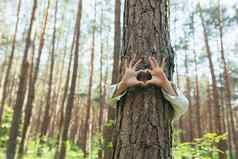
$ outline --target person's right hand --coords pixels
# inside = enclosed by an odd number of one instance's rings
[[[142,70],[136,71],[137,66],[139,65],[142,60],[140,59],[137,61],[135,61],[135,57],[136,59],[135,55],[131,61],[130,61],[128,66],[126,66],[125,71],[125,72],[122,78],[121,83],[125,84],[128,87],[132,87],[138,85],[144,85],[144,82],[143,81],[139,81],[137,78],[138,73],[142,72],[140,71]]]

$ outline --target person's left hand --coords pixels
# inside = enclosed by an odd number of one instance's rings
[[[167,59],[163,58],[160,66],[159,64],[158,64],[155,58],[155,57],[150,56],[149,58],[149,62],[151,66],[152,69],[147,69],[148,73],[149,71],[152,77],[152,79],[148,80],[147,82],[146,80],[146,85],[152,84],[163,88],[167,86],[169,84],[170,84],[169,80],[168,80],[166,75],[163,70],[165,65],[165,60]]]

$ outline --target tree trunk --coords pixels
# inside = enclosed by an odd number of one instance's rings
[[[84,141],[83,146],[84,156],[90,158],[91,152],[91,146],[92,128],[92,105],[91,101],[92,91],[93,77],[94,65],[95,47],[95,41],[96,23],[96,2],[95,0],[94,12],[95,12],[94,16],[94,20],[92,28],[92,44],[90,61],[89,76],[88,94],[87,95],[86,112],[85,128],[84,135]]]
[[[80,32],[81,20],[82,4],[82,0],[79,0],[78,3],[78,9],[77,14],[76,23],[75,27],[78,29],[75,29],[75,35],[76,33],[75,40],[75,45],[74,58],[74,62],[72,76],[71,84],[69,94],[67,101],[67,104],[65,110],[65,116],[64,114],[65,119],[63,122],[63,130],[61,135],[61,139],[59,147],[59,155],[55,157],[58,159],[65,159],[66,153],[66,146],[68,137],[68,133],[71,117],[72,111],[74,104],[75,88],[76,90],[77,77],[79,52],[79,48]]]
[[[46,99],[46,104],[43,119],[42,124],[40,137],[42,137],[46,135],[48,128],[50,120],[50,109],[52,89],[53,75],[54,66],[55,60],[55,49],[56,31],[57,16],[58,8],[58,0],[56,0],[55,8],[54,19],[54,25],[52,41],[52,49],[49,56],[50,58],[50,71],[48,85],[48,89]]]
[[[35,65],[34,67],[34,71],[32,72],[32,76],[33,76],[29,86],[29,88],[27,100],[25,111],[24,121],[23,126],[21,142],[19,148],[19,155],[23,154],[25,141],[26,136],[30,123],[31,116],[32,114],[33,104],[35,97],[35,86],[38,76],[39,69],[41,58],[42,51],[44,46],[44,37],[47,25],[48,13],[48,12],[50,5],[50,1],[48,1],[48,4],[46,10],[43,24],[43,28],[40,35],[40,42],[38,50],[37,60]]]
[[[115,17],[114,24],[114,42],[113,59],[113,63],[112,80],[112,84],[114,84],[118,82],[120,72],[119,67],[120,58],[121,40],[121,0],[115,0],[115,9],[114,13]],[[111,159],[112,155],[112,149],[110,145],[111,145],[112,140],[113,128],[105,125],[103,134],[104,138],[104,159]],[[115,120],[115,115],[116,109],[115,111],[115,106],[109,106],[108,109],[108,122],[112,123],[113,120]]]
[[[14,108],[13,116],[12,120],[11,125],[8,142],[6,156],[7,159],[14,159],[16,150],[17,138],[19,131],[19,127],[21,122],[22,110],[25,97],[26,89],[27,78],[28,68],[28,64],[27,60],[29,48],[30,48],[31,40],[31,34],[34,21],[35,17],[36,10],[37,4],[37,0],[34,0],[34,2],[32,10],[30,23],[29,28],[27,34],[24,53],[22,60],[20,75],[19,87],[18,88],[16,102]]]
[[[17,10],[17,18],[15,27],[15,31],[13,35],[12,41],[12,45],[11,52],[8,63],[6,73],[4,79],[2,94],[2,96],[0,108],[0,128],[1,126],[3,116],[4,110],[5,101],[7,96],[7,91],[9,79],[9,76],[11,72],[12,64],[15,52],[16,40],[17,30],[18,32],[19,17],[21,6],[21,0],[18,1]]]
[[[193,133],[193,126],[192,121],[193,123],[192,119],[193,119],[192,113],[193,115],[192,107],[191,92],[191,82],[189,76],[188,63],[188,59],[187,50],[185,50],[185,64],[186,80],[186,88],[187,92],[186,94],[188,95],[186,95],[188,99],[189,102],[188,115],[188,141],[192,142],[190,141],[192,141],[194,136]]]
[[[218,91],[216,78],[215,74],[214,69],[212,58],[212,51],[211,53],[208,37],[208,33],[207,31],[205,19],[204,19],[201,7],[200,8],[200,4],[199,7],[199,14],[202,24],[203,32],[205,47],[207,55],[208,61],[209,61],[209,65],[212,81],[213,102],[212,113],[214,118],[215,133],[220,134],[222,133],[221,128],[220,108],[219,100],[219,96]],[[221,151],[225,152],[225,143],[221,142],[218,146]],[[219,155],[220,159],[224,159],[225,157],[225,153],[219,153]]]
[[[224,87],[225,88],[224,92],[225,98],[225,102],[227,107],[228,113],[228,118],[227,122],[231,123],[230,124],[230,128],[231,132],[229,132],[233,138],[235,151],[235,157],[238,158],[238,139],[237,139],[235,127],[233,114],[231,102],[231,94],[229,77],[228,68],[225,57],[223,42],[223,20],[222,9],[220,4],[220,0],[219,0],[218,7],[218,11],[219,31],[220,49],[221,56],[221,60],[223,65],[223,69]]]
[[[171,123],[173,115],[173,110],[169,102],[165,100],[160,89],[154,86],[149,86],[144,88],[137,87],[129,89],[126,95],[121,98],[117,107],[116,133],[113,148],[113,159],[131,159],[135,158],[140,159],[172,159],[172,128]],[[155,57],[161,61],[162,57],[167,57],[167,62],[165,68],[165,72],[169,80],[172,80],[172,76],[174,67],[174,53],[170,44],[169,29],[168,23],[169,21],[169,10],[168,1],[164,0],[165,1],[148,0],[144,1],[134,0],[126,0],[125,5],[124,20],[123,55],[128,56],[137,55],[137,58],[144,58],[144,64],[139,67],[144,70],[148,65],[147,57],[148,58],[152,51]],[[126,62],[121,63],[121,68],[124,68]],[[150,77],[143,77],[147,79]]]
[[[99,121],[99,132],[100,134],[99,145],[102,145],[103,137],[102,139],[103,126],[104,123],[103,122],[104,111],[105,101],[103,97],[103,57],[104,45],[103,45],[104,43],[102,38],[103,28],[103,22],[104,24],[103,17],[103,7],[101,10],[100,24],[101,22],[100,27],[100,73],[99,90],[100,104]],[[103,153],[102,149],[99,149],[98,155],[98,159],[102,159],[103,155]]]

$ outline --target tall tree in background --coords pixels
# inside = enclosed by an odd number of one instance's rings
[[[194,18],[194,13],[192,13],[191,20],[191,26],[193,46],[193,50],[192,50],[194,57],[193,62],[194,60],[195,70],[195,100],[196,106],[194,116],[195,114],[196,126],[196,130],[197,132],[196,137],[201,137],[202,133],[201,127],[200,114],[200,106],[201,108],[200,101],[200,88],[198,74],[198,66],[197,57],[197,53],[195,49],[195,35]]]
[[[89,156],[90,159],[91,151],[91,147],[92,129],[92,105],[91,101],[92,95],[93,74],[94,69],[94,65],[95,47],[95,43],[96,25],[96,0],[95,0],[94,9],[94,17],[92,27],[92,38],[91,51],[90,60],[89,75],[88,92],[87,96],[86,109],[85,129],[84,136],[83,149],[85,157]]]
[[[49,76],[48,87],[46,99],[46,105],[45,107],[43,119],[41,127],[41,132],[40,136],[42,137],[42,136],[46,135],[47,131],[50,121],[50,107],[51,103],[52,89],[53,78],[53,74],[55,59],[55,53],[56,29],[57,18],[58,6],[58,0],[56,0],[55,8],[54,19],[54,25],[52,41],[52,49],[49,53],[50,61],[50,71]]]
[[[74,99],[76,86],[77,80],[77,76],[79,57],[79,50],[80,34],[81,22],[82,4],[82,0],[79,0],[78,3],[77,17],[76,20],[75,31],[76,36],[75,37],[75,44],[74,59],[74,63],[73,67],[72,78],[69,93],[67,100],[67,104],[66,105],[64,118],[62,134],[61,134],[59,150],[59,155],[56,155],[56,158],[59,159],[65,159],[66,154],[66,150],[68,135],[68,131],[69,129],[72,112],[74,105]]]
[[[170,105],[164,98],[160,89],[154,86],[150,86],[145,88],[136,87],[128,90],[127,94],[121,98],[117,107],[116,134],[116,138],[113,146],[113,159],[132,159],[136,157],[138,159],[172,159],[172,129],[171,125],[173,113],[172,107]],[[162,1],[152,0],[148,1],[130,0],[126,0],[125,3],[123,39],[123,56],[131,56],[136,53],[137,58],[144,58],[144,64],[140,64],[140,69],[144,69],[147,65],[147,59],[151,52],[155,52],[154,56],[158,59],[162,59],[162,57],[167,57],[167,62],[165,67],[165,71],[169,80],[172,80],[172,77],[174,65],[174,53],[171,47],[169,33],[169,1],[166,0]],[[121,64],[121,68],[124,68],[124,60]],[[149,75],[145,75],[144,79],[149,79]]]
[[[29,86],[29,88],[27,100],[25,108],[25,113],[23,125],[22,136],[19,148],[19,155],[21,155],[23,153],[24,149],[25,140],[28,130],[30,124],[30,120],[32,115],[33,104],[35,97],[35,86],[38,76],[40,64],[42,52],[44,45],[45,40],[44,39],[45,34],[47,25],[48,17],[48,13],[50,5],[50,0],[48,0],[48,2],[47,7],[45,11],[45,15],[43,23],[43,27],[41,31],[40,38],[40,42],[38,50],[37,58],[36,63],[34,66],[34,71],[32,72],[32,76],[33,76]]]
[[[192,107],[191,90],[191,81],[189,75],[189,71],[188,66],[189,68],[188,64],[189,66],[188,60],[188,56],[186,48],[185,49],[185,61],[184,61],[186,76],[186,91],[187,91],[186,95],[188,99],[189,103],[188,116],[188,141],[192,141],[194,136],[193,132],[193,128],[192,119],[193,119],[192,114],[193,114]]]
[[[115,0],[114,17],[114,39],[113,58],[113,63],[112,80],[112,84],[114,84],[118,82],[119,74],[120,70],[119,72],[120,53],[121,47],[121,0]],[[104,131],[104,159],[111,159],[112,153],[112,149],[110,145],[111,145],[112,139],[113,130],[112,126],[105,126]],[[113,106],[109,105],[108,110],[108,122],[111,123],[115,118],[115,106]],[[113,124],[109,124],[107,125],[111,125]]]
[[[219,34],[220,46],[221,60],[223,65],[223,69],[224,87],[225,102],[228,112],[228,118],[227,122],[229,123],[231,132],[229,132],[233,138],[231,141],[234,141],[234,145],[235,155],[236,159],[238,156],[238,139],[236,133],[235,127],[233,114],[231,102],[231,97],[230,82],[229,77],[228,68],[225,57],[223,41],[223,26],[224,24],[222,11],[221,0],[218,0],[218,24]]]
[[[28,68],[28,60],[27,62],[29,47],[30,49],[31,39],[31,34],[34,21],[35,17],[36,10],[37,6],[37,0],[34,0],[33,5],[30,22],[26,38],[25,47],[23,56],[22,61],[20,73],[20,78],[16,101],[14,108],[13,116],[12,120],[11,125],[8,142],[6,156],[7,159],[14,159],[16,151],[17,138],[19,131],[19,127],[21,122],[22,110],[25,97],[26,89],[27,78]]]
[[[214,65],[212,59],[212,53],[210,47],[208,38],[208,34],[206,22],[204,18],[202,9],[200,5],[201,4],[198,4],[198,8],[199,14],[201,20],[203,31],[204,40],[207,57],[209,62],[209,66],[212,80],[212,87],[213,99],[212,114],[214,122],[215,132],[215,133],[220,134],[222,133],[221,126],[221,122],[220,111],[219,96],[217,85],[217,82],[214,69]],[[225,143],[222,143],[222,141],[219,145],[220,150],[224,152],[225,152]],[[224,159],[225,157],[225,153],[220,152],[219,155],[220,159]]]
[[[7,96],[7,91],[9,79],[9,76],[11,72],[12,64],[15,52],[16,40],[17,30],[18,32],[19,17],[21,6],[21,0],[18,1],[17,9],[17,13],[16,17],[17,17],[15,28],[15,32],[14,32],[12,40],[12,44],[11,51],[8,63],[5,76],[4,79],[2,94],[0,109],[0,128],[1,126],[3,116],[4,110],[5,101]]]
[[[104,48],[104,44],[102,36],[103,34],[103,27],[104,19],[103,21],[104,12],[102,7],[101,11],[100,24],[100,72],[99,89],[100,104],[99,121],[99,133],[101,134],[103,132],[104,118],[104,113],[105,101],[105,97],[103,96],[104,92],[103,85],[103,60]],[[102,159],[103,155],[103,152],[101,148],[98,153],[98,159]],[[99,141],[99,145],[102,145],[103,140],[104,139],[100,137]]]

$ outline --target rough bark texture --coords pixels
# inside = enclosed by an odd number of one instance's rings
[[[22,110],[25,97],[26,89],[27,78],[28,68],[28,63],[27,59],[30,46],[31,42],[31,34],[34,21],[35,17],[36,10],[37,4],[37,0],[34,0],[33,5],[31,16],[30,24],[28,30],[26,39],[24,52],[22,60],[21,68],[20,73],[20,78],[16,101],[14,108],[13,117],[11,124],[10,132],[9,137],[7,148],[6,157],[8,159],[14,159],[16,150],[17,138],[19,131],[19,127],[21,122]]]
[[[173,114],[173,110],[169,103],[164,98],[159,87],[149,86],[143,88],[137,87],[129,89],[127,93],[119,102],[117,108],[117,115],[115,131],[115,139],[113,143],[113,159],[171,159],[172,157],[171,151],[172,143],[172,132],[171,121]],[[144,64],[138,66],[143,69],[148,66],[147,58],[153,51],[156,58],[160,60],[162,56],[167,56],[167,62],[165,67],[165,71],[170,81],[171,80],[174,67],[174,55],[170,45],[168,21],[169,20],[168,15],[169,11],[168,0],[163,0],[159,1],[155,0],[146,0],[142,1],[138,0],[126,0],[125,3],[123,39],[123,56],[129,56],[136,54],[138,58],[144,58]],[[121,62],[121,70],[123,71],[125,61]]]
[[[65,159],[66,153],[66,149],[68,136],[68,132],[70,124],[71,118],[72,110],[74,106],[74,99],[76,86],[77,80],[77,76],[79,57],[79,44],[80,36],[81,20],[82,4],[82,0],[79,0],[78,3],[78,7],[76,23],[75,27],[77,27],[76,31],[74,32],[76,33],[75,40],[74,62],[72,76],[71,84],[68,97],[66,106],[65,110],[65,114],[64,116],[65,118],[63,124],[63,130],[61,136],[60,144],[59,149],[59,154],[58,156],[54,156],[58,159]]]
[[[17,18],[15,27],[15,31],[13,35],[11,51],[7,67],[6,73],[4,79],[2,94],[0,109],[0,126],[1,126],[3,115],[5,102],[7,95],[7,91],[9,79],[10,74],[13,60],[15,52],[16,40],[17,30],[18,32],[19,17],[21,6],[21,0],[18,1],[17,10]],[[1,80],[0,82],[2,83]]]

